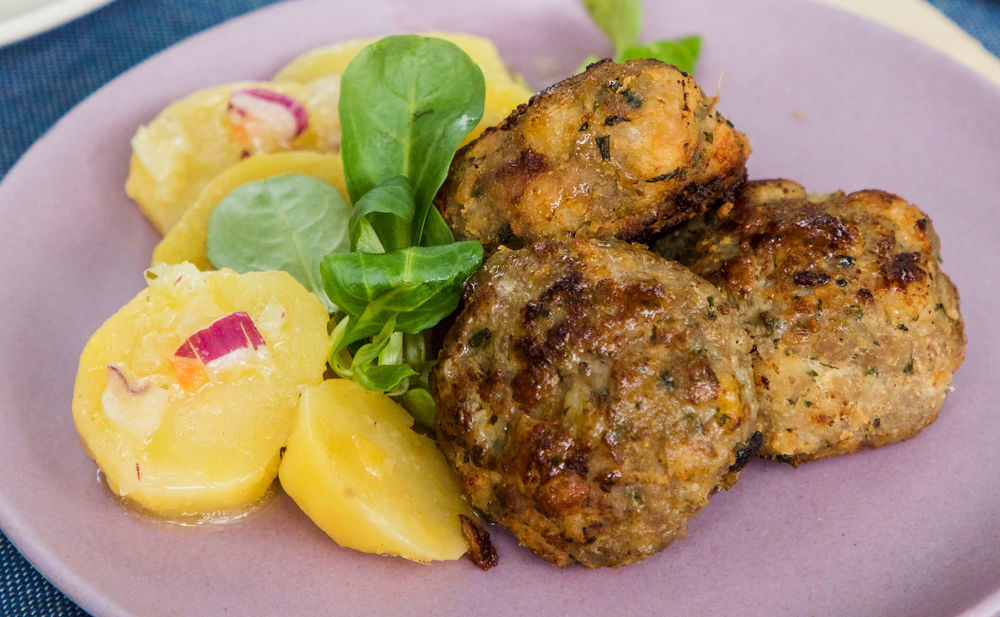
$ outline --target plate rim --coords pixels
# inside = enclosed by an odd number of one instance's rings
[[[129,614],[105,595],[93,596],[94,588],[83,581],[77,572],[67,573],[59,570],[57,560],[51,561],[55,556],[34,543],[40,540],[35,533],[26,533],[30,526],[10,526],[10,521],[19,519],[4,500],[0,500],[0,526],[12,544],[46,578],[56,583],[60,591],[81,607],[91,607],[96,611],[110,611],[114,614]],[[259,8],[206,29],[190,37],[179,40],[105,83],[73,107],[29,147],[15,162],[4,176],[3,181],[18,168],[27,154],[38,147],[57,127],[70,120],[77,109],[118,81],[143,70],[158,57],[192,41],[210,38],[218,29],[231,26],[235,23],[255,16],[263,12],[284,10],[289,4],[279,3]],[[882,30],[892,36],[901,37],[923,48],[926,52],[947,60],[953,68],[966,74],[964,78],[979,81],[1000,98],[1000,89],[983,76],[923,42],[851,13],[823,5],[812,3],[814,8],[841,13],[856,21]],[[973,602],[974,606],[962,614],[970,615],[982,608],[1000,609],[1000,587],[996,592]],[[57,5],[92,6],[68,17],[66,21],[107,4],[114,0],[60,0]],[[792,0],[779,0],[781,4],[792,4]],[[88,601],[79,601],[80,596],[86,596]],[[93,597],[99,598],[100,602],[90,602]],[[0,39],[3,33],[3,24],[0,24]],[[33,541],[24,541],[30,537]]]

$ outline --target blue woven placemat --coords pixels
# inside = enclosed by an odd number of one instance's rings
[[[37,138],[74,105],[115,76],[169,45],[230,18],[273,3],[278,0],[118,0],[107,7],[54,30],[0,49],[0,178]],[[81,617],[87,615],[39,575],[0,532],[0,614],[4,617]],[[930,0],[934,5],[978,39],[994,54],[1000,55],[1000,0]]]

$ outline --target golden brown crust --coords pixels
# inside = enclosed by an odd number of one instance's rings
[[[615,242],[599,244],[581,239],[568,244],[547,241],[521,250],[498,249],[467,287],[465,308],[449,333],[430,383],[438,408],[438,437],[443,452],[459,471],[472,504],[496,522],[510,528],[525,546],[556,565],[619,566],[639,561],[685,535],[687,522],[719,488],[729,488],[754,447],[755,411],[748,338],[714,288],[679,265],[661,259],[644,248]]]
[[[657,246],[666,256],[678,259],[725,290],[735,302],[755,344],[754,367],[764,443],[760,454],[795,464],[884,445],[910,438],[935,419],[953,375],[964,357],[965,337],[955,288],[939,267],[939,243],[927,215],[897,196],[878,190],[810,197],[801,185],[785,180],[748,182],[734,203],[663,239]]]
[[[706,98],[692,78],[674,67],[655,60],[633,60],[620,65],[606,60],[587,67],[587,71],[551,86],[514,111],[499,127],[490,129],[455,155],[448,178],[434,201],[458,239],[479,239],[490,250],[501,244],[513,245],[570,234],[628,240],[649,238],[660,230],[699,214],[712,202],[726,196],[744,179],[749,146],[746,138],[715,110],[716,99]]]

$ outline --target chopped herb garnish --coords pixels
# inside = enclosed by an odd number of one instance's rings
[[[667,371],[662,371],[659,377],[661,386],[662,386],[669,391],[673,391],[676,387],[674,379],[671,374]]]
[[[472,335],[469,340],[468,343],[470,347],[476,348],[480,347],[489,341],[493,333],[489,328],[483,328]]]
[[[837,256],[838,262],[839,267],[852,267],[855,263],[855,258],[849,256],[843,255],[839,255],[841,256]]]
[[[845,287],[848,283],[849,282],[845,279],[843,278],[839,278],[836,280],[836,284],[840,287]]]
[[[877,367],[870,367],[864,372],[865,376],[872,376],[876,377],[880,374]]]
[[[911,355],[907,363],[902,371],[907,374],[912,374],[914,370],[914,359]]]
[[[628,105],[634,109],[638,109],[642,106],[643,102],[641,95],[635,92],[627,88],[618,92],[625,100]]]
[[[818,377],[818,373],[814,370],[809,370],[806,374],[810,377]]]
[[[901,323],[897,325],[897,329],[903,331],[907,331],[910,329],[904,324]]]
[[[604,121],[604,126],[613,126],[621,122],[629,122],[628,118],[618,115],[611,115],[606,117]]]
[[[677,176],[681,172],[680,168],[675,168],[675,169],[667,173],[656,176],[652,178],[646,180],[646,182],[654,183],[660,181],[672,179]]]
[[[602,160],[610,160],[610,136],[599,136],[594,139],[598,147]]]
[[[712,132],[708,131],[704,132],[703,131],[703,136],[706,142],[710,144],[713,143],[714,135]]]

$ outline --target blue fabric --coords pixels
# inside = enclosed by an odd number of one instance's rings
[[[57,29],[0,49],[0,176],[4,176],[17,159],[45,130],[74,105],[110,79],[158,51],[190,35],[233,17],[275,2],[271,0],[118,0],[108,6]],[[87,615],[61,594],[33,569],[0,533],[0,614],[4,617],[79,617]],[[994,54],[1000,55],[1000,0],[930,0],[934,5],[977,38]]]

